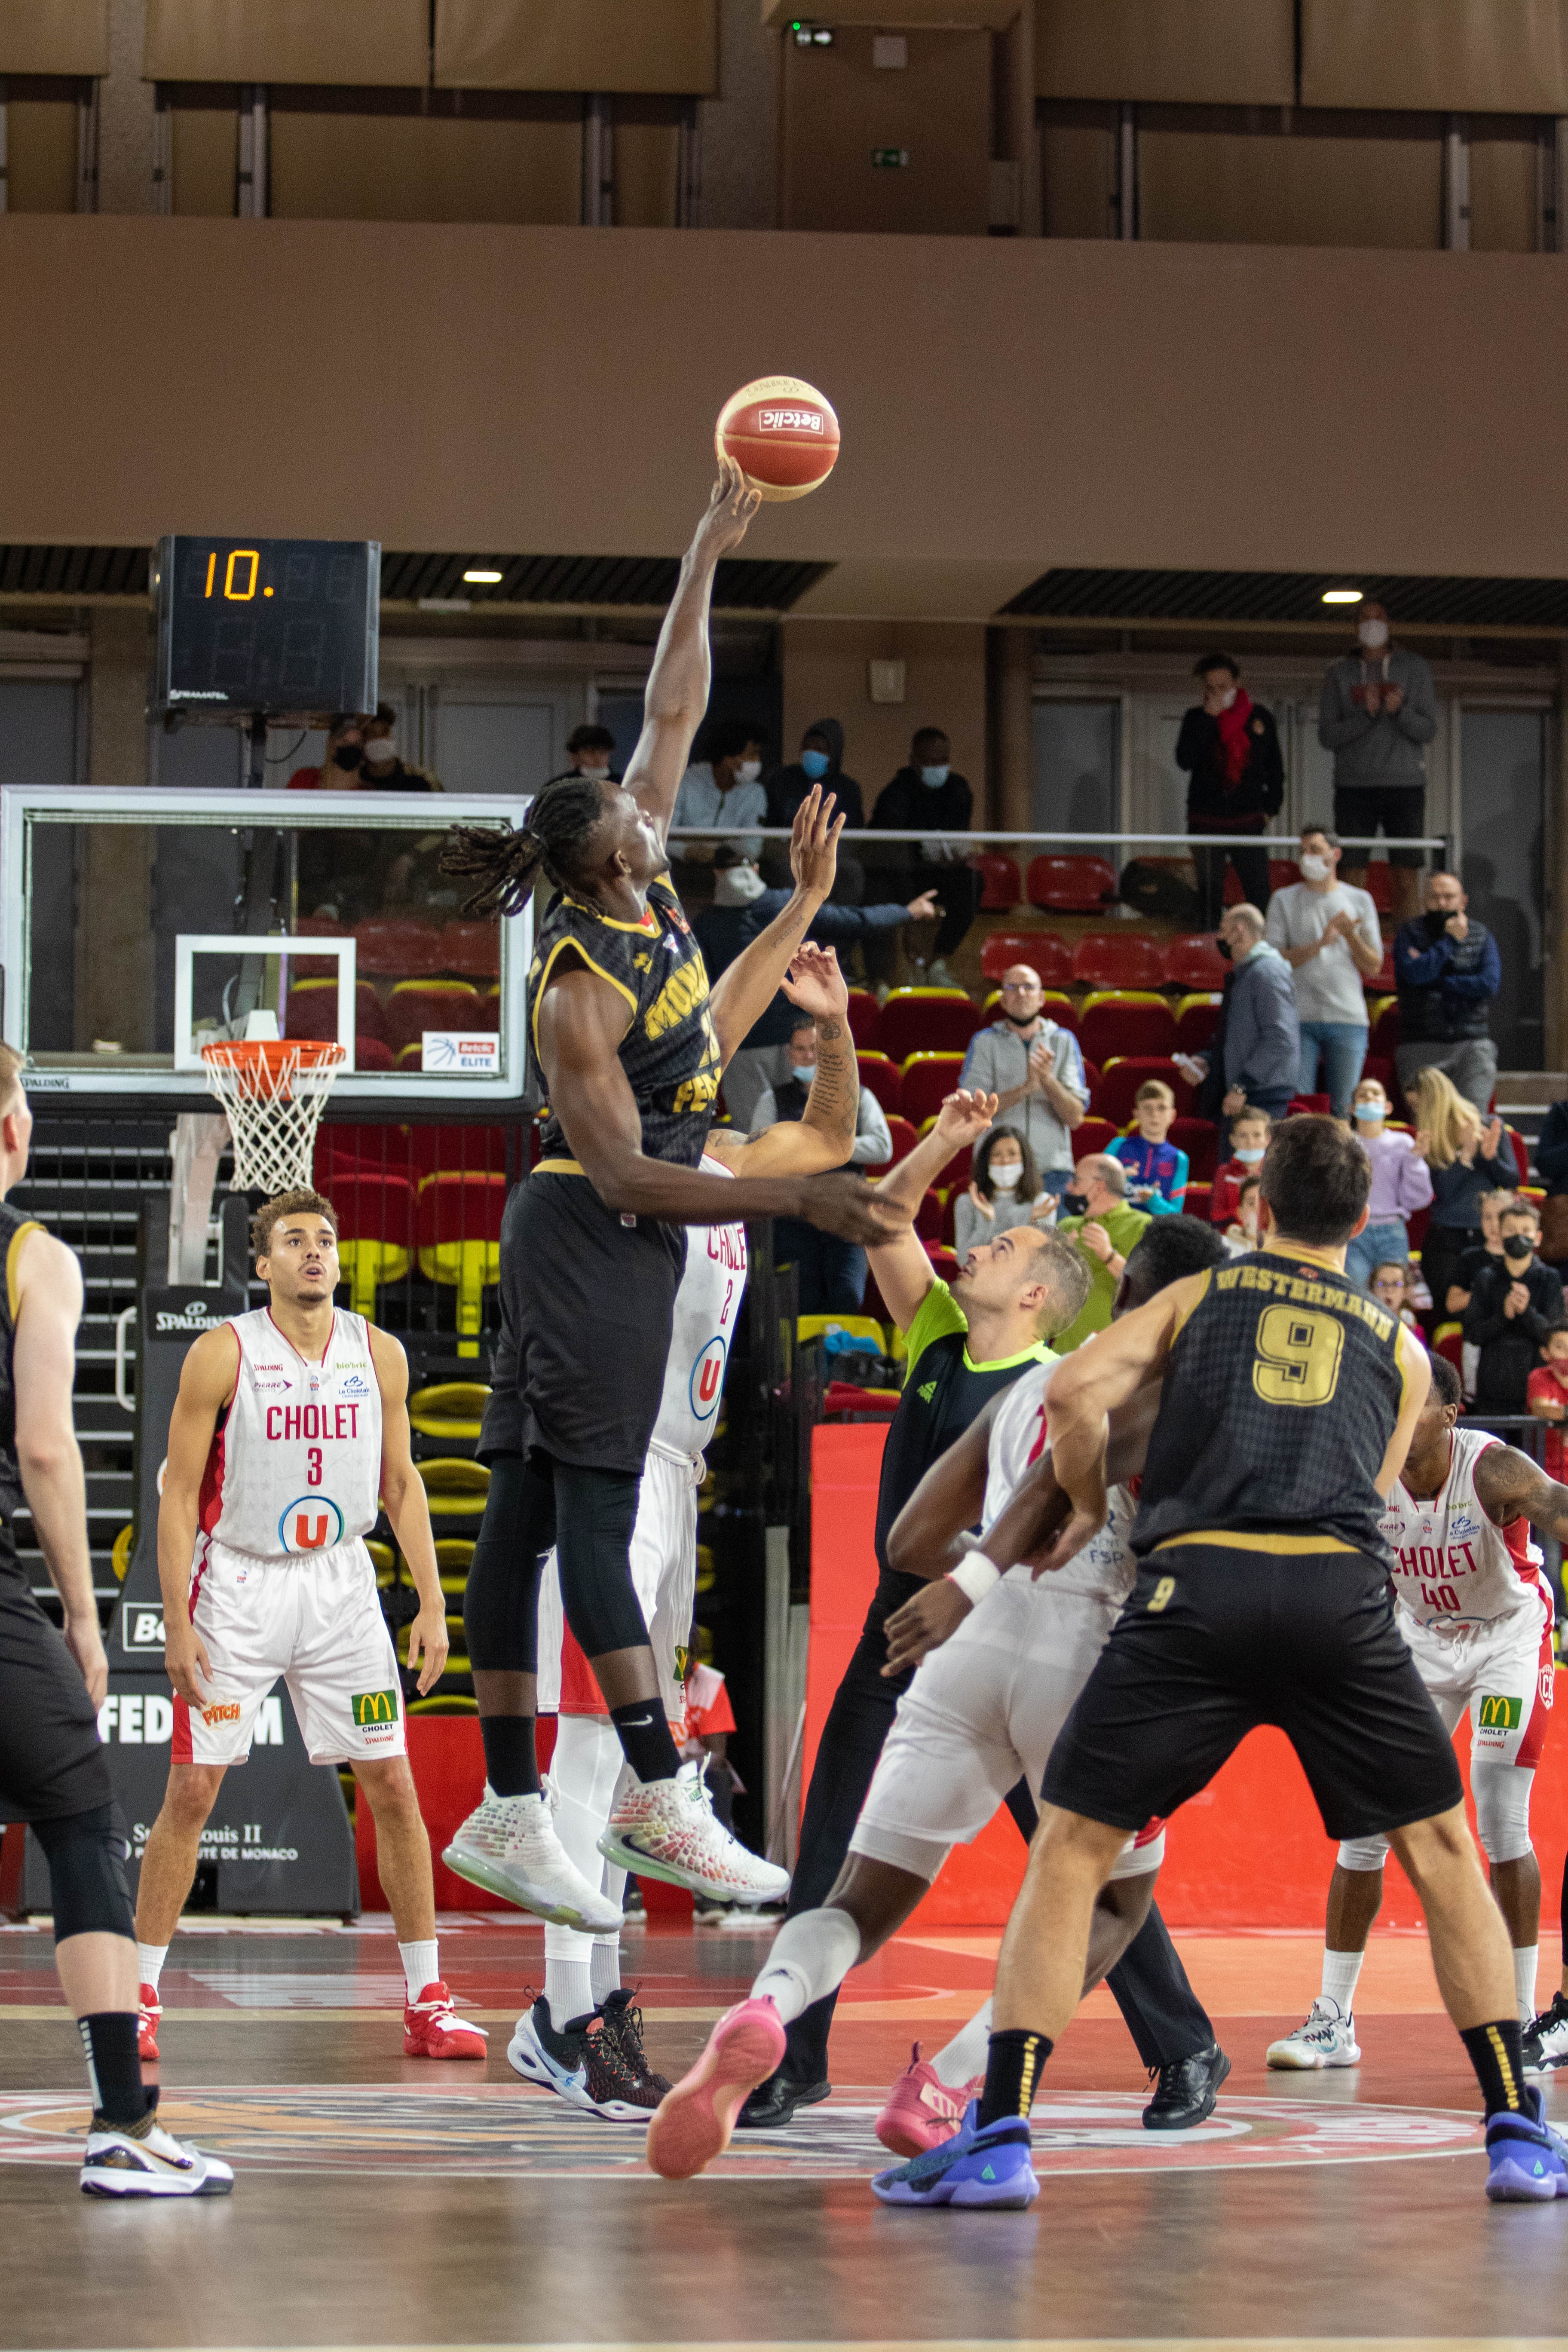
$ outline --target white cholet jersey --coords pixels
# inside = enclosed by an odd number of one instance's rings
[[[1028,1468],[1048,1450],[1047,1391],[1057,1363],[1027,1370],[1004,1395],[990,1432],[984,1523],[987,1530],[1002,1514]],[[1110,1489],[1108,1523],[1061,1570],[1033,1580],[1037,1592],[1086,1595],[1121,1604],[1133,1590],[1137,1565],[1128,1544],[1137,1504],[1125,1485]],[[1032,1579],[1029,1568],[1021,1565],[1007,1573],[1016,1580]]]
[[[688,1458],[700,1455],[711,1440],[717,1420],[731,1342],[737,1324],[749,1266],[744,1223],[688,1228],[685,1268],[675,1298],[671,1342],[652,1444]],[[720,1160],[704,1155],[699,1165],[702,1173],[728,1178],[733,1172]]]
[[[1523,1516],[1501,1528],[1489,1520],[1475,1492],[1475,1467],[1484,1451],[1500,1441],[1486,1431],[1454,1429],[1449,1473],[1440,1494],[1429,1499],[1414,1498],[1398,1480],[1379,1526],[1395,1558],[1391,1580],[1399,1607],[1424,1627],[1440,1633],[1518,1621],[1521,1628],[1545,1613],[1550,1623],[1551,1605],[1540,1571],[1542,1557]]]
[[[208,1540],[259,1559],[280,1562],[328,1550],[370,1531],[377,1517],[382,1454],[382,1404],[364,1318],[335,1310],[322,1361],[317,1364],[300,1356],[264,1307],[230,1320],[241,1352],[235,1396],[212,1444],[199,1494],[197,1553]]]

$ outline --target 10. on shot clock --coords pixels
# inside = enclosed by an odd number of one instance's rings
[[[374,709],[377,694],[380,573],[380,543],[180,535],[161,541],[154,567],[159,633],[152,710],[195,721],[223,721],[251,714],[299,715]]]

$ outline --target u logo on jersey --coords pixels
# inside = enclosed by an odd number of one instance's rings
[[[705,1345],[694,1362],[689,1386],[689,1401],[694,1415],[700,1420],[709,1419],[716,1410],[721,1391],[726,1358],[726,1342],[717,1335]]]
[[[308,1553],[331,1548],[342,1540],[343,1522],[342,1511],[329,1497],[312,1493],[289,1503],[281,1515],[279,1526],[279,1538],[284,1549],[292,1553]]]

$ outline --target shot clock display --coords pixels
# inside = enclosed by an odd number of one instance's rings
[[[228,722],[248,714],[303,715],[374,709],[377,700],[380,543],[181,536],[162,539],[156,557],[157,645],[152,710]]]

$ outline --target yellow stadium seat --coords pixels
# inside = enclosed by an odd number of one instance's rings
[[[411,1426],[421,1434],[448,1442],[477,1442],[480,1433],[480,1423],[484,1404],[491,1391],[484,1383],[456,1381],[430,1385],[416,1391],[407,1402]]]
[[[482,1512],[490,1477],[488,1466],[463,1457],[437,1457],[417,1462],[415,1466],[426,1488],[431,1517],[475,1517]]]

